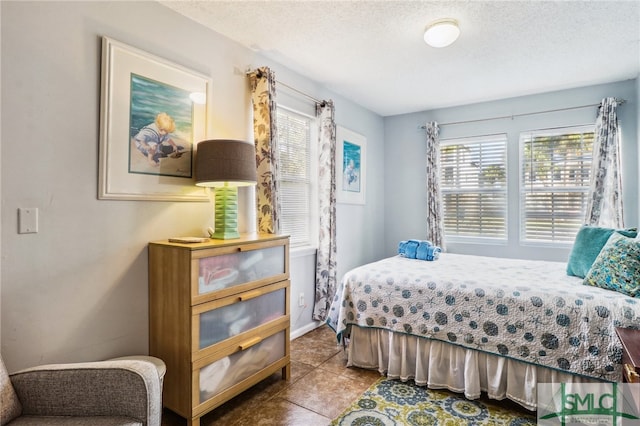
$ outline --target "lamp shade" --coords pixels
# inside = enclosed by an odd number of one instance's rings
[[[207,140],[198,143],[197,148],[195,166],[195,178],[197,186],[210,187],[232,186],[248,186],[256,183],[256,158],[254,145],[243,141],[235,140]]]

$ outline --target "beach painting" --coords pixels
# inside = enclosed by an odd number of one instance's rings
[[[344,191],[354,192],[359,193],[361,190],[360,182],[361,183],[360,175],[361,169],[361,147],[354,143],[344,140],[346,141],[342,141],[343,145],[343,160],[342,183],[342,187]]]
[[[338,126],[337,133],[336,186],[337,193],[336,198],[337,202],[343,203],[360,204],[365,204],[365,197],[366,139],[361,135],[347,129]]]
[[[191,178],[192,174],[193,104],[188,91],[136,74],[131,74],[130,124],[129,147],[129,173],[138,173]]]
[[[212,81],[208,75],[202,74],[160,57],[107,37],[102,37],[100,128],[100,148],[98,194],[98,199],[168,201],[192,201],[209,202],[207,192],[195,185],[194,160],[199,142],[207,139],[207,112],[211,106]]]

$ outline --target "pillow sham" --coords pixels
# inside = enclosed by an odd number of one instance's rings
[[[640,296],[640,240],[633,238],[628,238],[614,231],[592,265],[583,282],[586,285],[595,286],[619,292],[634,297]]]
[[[614,232],[617,232],[627,237],[637,237],[637,228],[632,228],[616,230],[617,229],[583,225],[577,233],[567,264],[567,275],[584,278],[589,271],[593,263],[603,247]]]

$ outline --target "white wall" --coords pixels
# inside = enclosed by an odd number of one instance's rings
[[[638,108],[637,81],[630,80],[621,82],[456,107],[395,116],[385,118],[385,254],[390,255],[396,252],[398,242],[410,238],[426,239],[426,196],[424,185],[426,175],[425,162],[426,143],[424,130],[419,128],[429,121],[444,123],[514,115],[530,112],[554,110],[583,105],[599,104],[602,98],[612,96],[628,100],[618,110],[622,136],[623,198],[626,226],[638,226]],[[508,189],[509,193],[517,193],[518,159],[518,140],[520,131],[562,126],[594,123],[597,108],[593,107],[510,119],[485,121],[459,125],[441,126],[440,139],[507,133],[508,141],[508,166],[507,175],[516,179],[509,179]],[[508,231],[510,238],[507,245],[494,245],[447,243],[447,249],[451,252],[565,261],[571,248],[542,248],[538,246],[520,246],[518,242],[518,197],[511,197],[508,207]]]
[[[2,249],[0,292],[2,355],[10,371],[41,363],[93,360],[134,353],[148,353],[147,242],[172,236],[200,234],[211,220],[209,203],[179,202],[108,201],[97,200],[99,130],[101,36],[108,36],[212,77],[213,99],[209,116],[208,137],[252,140],[250,103],[244,70],[249,66],[271,65],[285,82],[323,99],[335,99],[337,122],[365,135],[369,142],[368,163],[373,170],[383,170],[383,120],[379,116],[337,96],[279,64],[268,64],[256,54],[154,2],[44,2],[0,2],[2,47],[1,58],[2,116],[1,143]],[[338,271],[382,257],[383,195],[383,174],[369,173],[367,206],[338,206]],[[298,310],[296,300],[291,303],[293,330],[312,328],[311,311],[313,296],[313,255],[293,258],[291,264],[292,295],[305,291],[308,307]],[[17,234],[17,209],[21,207],[39,208],[40,220],[38,234]],[[251,196],[244,193],[243,217],[250,218]],[[369,244],[352,245],[359,239]]]

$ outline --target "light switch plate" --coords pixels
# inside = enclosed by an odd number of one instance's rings
[[[32,233],[38,233],[38,208],[18,208],[19,230],[19,234]]]

